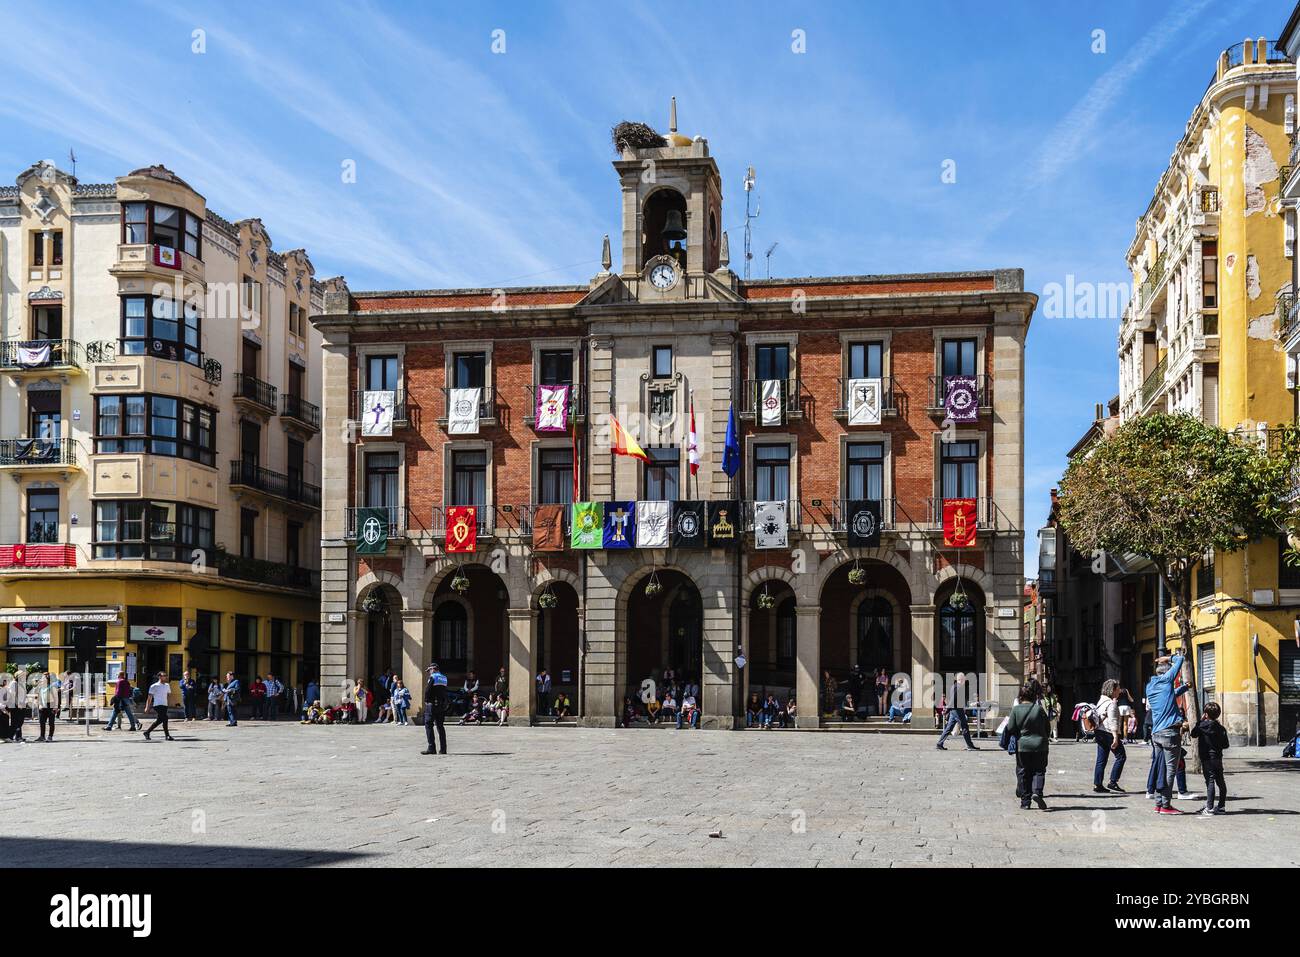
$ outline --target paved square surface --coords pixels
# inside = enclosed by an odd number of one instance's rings
[[[0,745],[0,824],[10,865],[83,866],[515,865],[755,866],[1158,865],[1176,856],[1178,865],[1296,866],[1300,763],[1280,760],[1281,747],[1230,750],[1227,765],[1229,816],[1158,818],[1142,792],[1149,760],[1145,745],[1133,745],[1122,783],[1138,793],[1106,796],[1090,793],[1094,746],[1063,742],[1052,749],[1047,790],[1050,812],[1018,810],[1012,760],[987,738],[975,754],[952,741],[948,752],[934,750],[934,737],[816,732],[728,732],[448,727],[452,755],[426,758],[422,727],[304,727],[296,723],[176,723],[176,743],[60,726],[55,744]],[[1200,810],[1198,802],[1176,802],[1184,810]]]

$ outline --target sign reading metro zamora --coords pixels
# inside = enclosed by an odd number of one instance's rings
[[[638,123],[615,127],[611,182],[625,220],[591,242],[604,267],[583,284],[507,288],[365,292],[332,280],[315,323],[329,353],[348,357],[324,368],[325,418],[355,420],[349,452],[323,463],[324,568],[323,602],[369,611],[325,623],[321,635],[324,694],[356,675],[396,670],[411,688],[421,687],[421,664],[436,660],[455,687],[470,670],[487,681],[504,669],[512,691],[510,721],[527,725],[539,717],[533,679],[544,668],[583,725],[613,727],[666,670],[696,687],[702,728],[736,727],[750,688],[788,687],[800,702],[799,725],[819,725],[819,675],[852,669],[980,674],[983,694],[1009,707],[1020,664],[993,649],[1019,645],[1021,591],[1024,341],[1036,303],[1017,268],[753,280],[733,272],[723,209],[726,185],[707,138],[678,130],[675,103],[662,134]],[[391,641],[366,639],[357,629],[391,628]],[[372,620],[378,602],[392,613]]]

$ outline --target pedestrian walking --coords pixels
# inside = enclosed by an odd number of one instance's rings
[[[972,740],[969,730],[967,716],[963,706],[966,699],[966,678],[964,674],[958,674],[954,680],[952,701],[948,708],[947,721],[943,731],[936,745],[938,750],[946,750],[944,742],[959,724],[967,750],[979,750]]]
[[[214,721],[219,720],[223,704],[223,694],[222,687],[215,675],[210,681],[207,693],[207,721]]]
[[[402,678],[396,678],[393,683],[392,692],[392,711],[395,723],[401,725],[409,725],[408,713],[411,702],[411,696],[410,689],[405,686]]]
[[[1155,673],[1146,686],[1146,696],[1152,717],[1152,742],[1157,751],[1157,763],[1164,773],[1156,799],[1156,813],[1169,815],[1183,813],[1172,806],[1172,791],[1181,755],[1181,731],[1184,718],[1177,699],[1189,689],[1187,685],[1178,685],[1179,675],[1185,659],[1180,652],[1169,656],[1162,656],[1156,659]]]
[[[128,719],[130,732],[134,732],[140,729],[140,722],[136,719],[132,703],[134,690],[129,679],[124,673],[120,673],[115,686],[114,695],[110,702],[113,707],[113,711],[105,728],[106,731],[111,731],[120,725],[123,714]]]
[[[1221,707],[1216,702],[1209,702],[1204,707],[1201,719],[1191,731],[1191,737],[1196,740],[1206,787],[1206,806],[1201,812],[1201,816],[1211,816],[1224,813],[1227,793],[1223,767],[1223,751],[1230,747],[1226,730],[1218,721],[1221,714]]]
[[[60,710],[61,683],[57,677],[45,670],[37,686],[39,729],[38,742],[53,742],[55,719]]]
[[[447,753],[446,735],[444,725],[444,721],[449,705],[448,684],[446,676],[441,673],[437,663],[432,663],[427,670],[426,682],[424,690],[424,718],[427,747],[421,753],[427,755],[436,755],[440,744],[442,755]],[[435,732],[438,738],[435,742]]]
[[[1014,741],[1017,786],[1016,793],[1022,809],[1029,809],[1031,798],[1041,811],[1048,809],[1043,795],[1050,743],[1050,724],[1046,709],[1038,699],[1040,689],[1037,681],[1031,678],[1020,691],[1018,704],[1011,709],[1006,732],[1009,742]]]
[[[228,726],[237,726],[237,707],[240,701],[241,693],[241,682],[235,676],[233,672],[227,672],[225,676],[225,683],[222,688],[222,693],[225,704]]]
[[[171,690],[165,672],[159,672],[154,683],[148,688],[148,695],[156,717],[153,723],[143,733],[145,740],[151,740],[151,733],[161,724],[166,740],[171,741],[175,739],[170,735],[168,721],[168,701]]]
[[[1057,724],[1060,713],[1059,697],[1050,685],[1041,699],[1043,705],[1047,711],[1050,729],[1050,738],[1053,742],[1057,740]]]
[[[537,685],[537,703],[539,716],[549,715],[552,680],[548,671],[544,669],[537,676],[535,680]]]
[[[273,721],[277,719],[284,693],[284,685],[272,674],[268,673],[265,684],[266,688],[266,710],[268,719]]]
[[[1094,771],[1094,792],[1099,793],[1115,792],[1124,794],[1124,789],[1118,784],[1126,759],[1123,730],[1119,708],[1120,697],[1127,697],[1131,704],[1131,698],[1115,679],[1107,679],[1102,685],[1101,696],[1096,705],[1097,724],[1094,736],[1097,750]],[[1114,763],[1111,769],[1109,784],[1103,785],[1107,763],[1113,753]]]

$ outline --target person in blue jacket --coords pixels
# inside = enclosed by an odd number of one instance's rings
[[[1181,750],[1181,739],[1184,716],[1178,704],[1178,698],[1189,690],[1187,685],[1177,685],[1185,659],[1181,653],[1156,658],[1155,673],[1146,686],[1146,697],[1152,721],[1152,742],[1158,753],[1157,760],[1163,763],[1164,773],[1156,800],[1156,812],[1163,814],[1181,814],[1172,805],[1172,791]]]

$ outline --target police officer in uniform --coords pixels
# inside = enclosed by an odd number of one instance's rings
[[[424,702],[425,708],[424,721],[427,743],[427,748],[420,754],[433,755],[438,753],[438,748],[435,742],[435,727],[443,754],[447,753],[446,735],[444,725],[444,719],[449,707],[448,684],[446,676],[440,672],[437,663],[432,663],[427,670],[427,678],[424,690]]]

